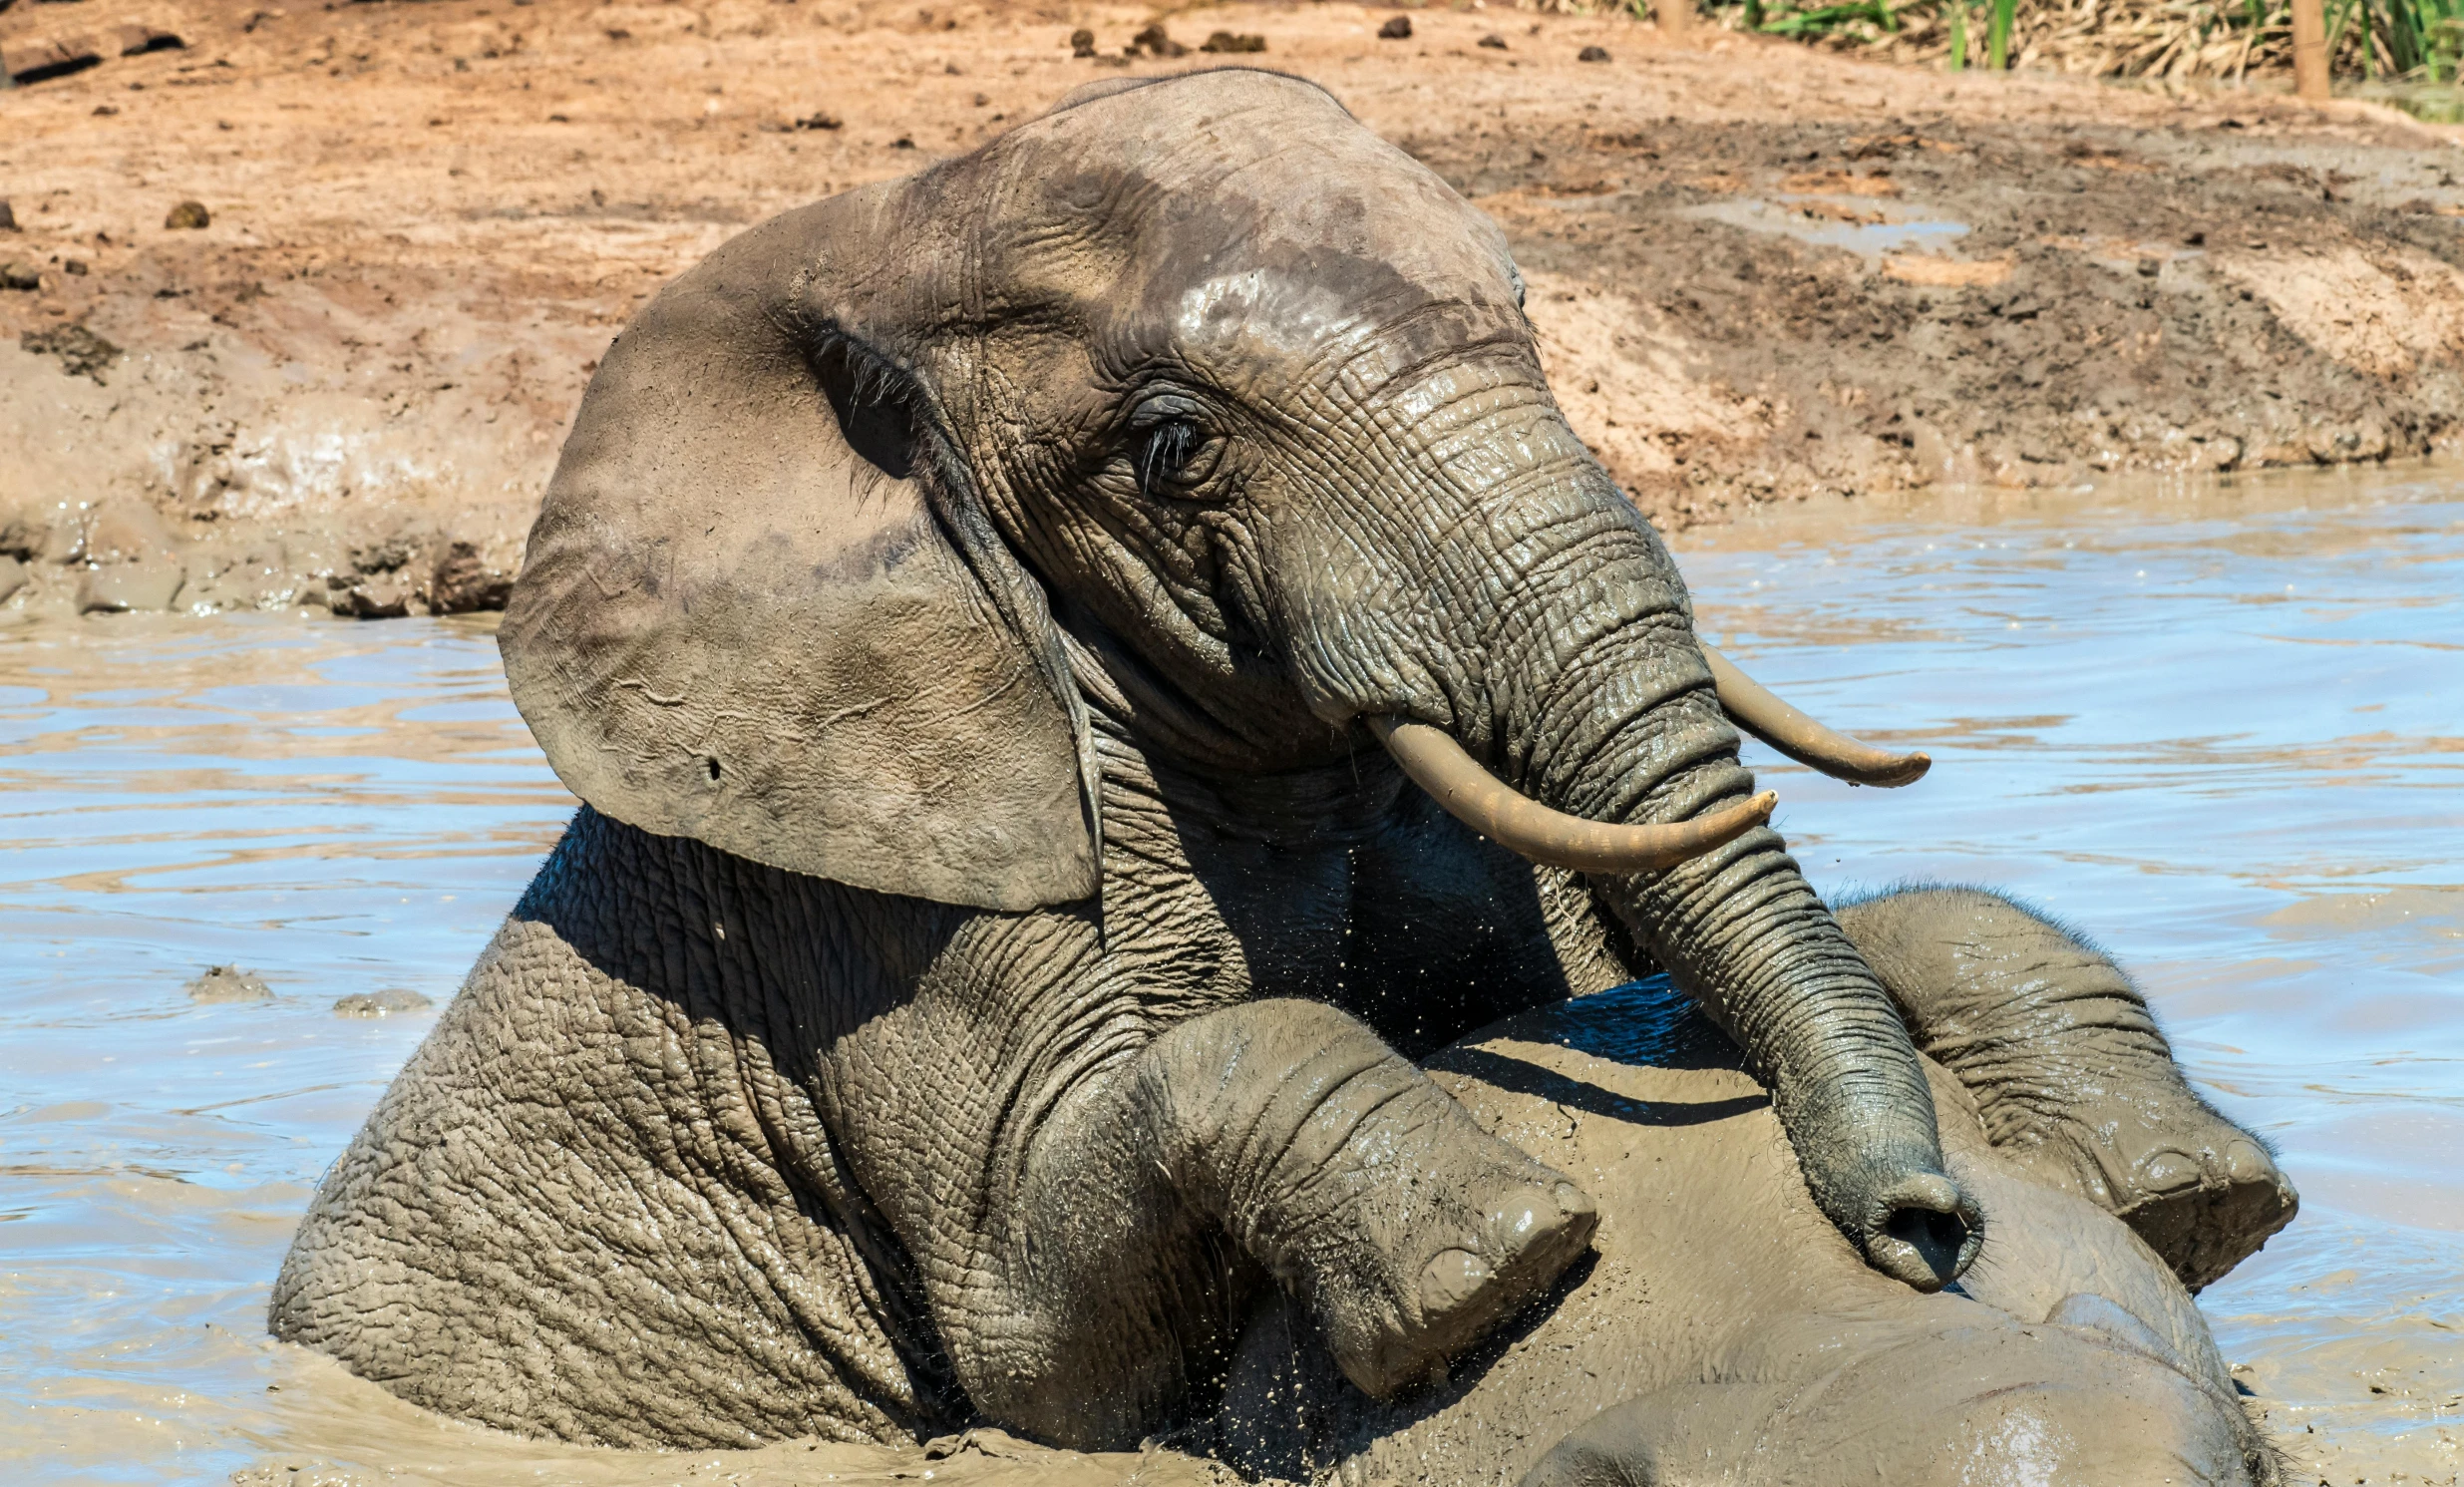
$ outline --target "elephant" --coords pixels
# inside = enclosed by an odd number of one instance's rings
[[[500,635],[513,700],[581,808],[452,1003],[319,1187],[272,1292],[270,1326],[424,1406],[517,1431],[628,1446],[920,1438],[978,1420],[1075,1448],[1121,1447],[1214,1410],[1276,1297],[1357,1398],[1403,1409],[1588,1265],[1601,1213],[1587,1188],[1487,1128],[1418,1061],[1494,1020],[1663,973],[1760,1080],[1802,1195],[1872,1289],[1938,1297],[1990,1249],[1990,1207],[1945,1154],[1938,1113],[1950,1087],[2070,1195],[2166,1238],[2200,1274],[2239,1259],[2290,1215],[2291,1189],[2262,1149],[2190,1096],[2153,1026],[2105,1035],[2135,995],[2121,978],[2077,1008],[2012,967],[1951,977],[1921,934],[1869,955],[1801,876],[1739,756],[1740,729],[1846,779],[1895,786],[1928,766],[1839,736],[1776,699],[1700,640],[1674,559],[1552,401],[1502,233],[1437,178],[1300,79],[1233,68],[1093,86],[970,154],[790,212],[741,234],[661,291],[602,357],[559,459]],[[1706,1236],[1758,1223],[1705,1180]],[[2121,1148],[2097,1124],[2119,1090],[2147,1119]]]

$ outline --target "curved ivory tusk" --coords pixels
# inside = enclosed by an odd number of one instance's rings
[[[1697,642],[1712,673],[1720,705],[1734,723],[1790,758],[1851,784],[1893,788],[1914,783],[1930,770],[1931,758],[1922,752],[1899,755],[1880,750],[1832,730],[1782,700],[1743,673],[1708,643]]]
[[[1629,874],[1667,869],[1766,823],[1777,802],[1769,791],[1687,822],[1661,825],[1621,825],[1591,821],[1561,813],[1528,798],[1497,779],[1444,730],[1387,716],[1367,716],[1363,721],[1415,782],[1451,814],[1486,837],[1533,862],[1573,871]]]

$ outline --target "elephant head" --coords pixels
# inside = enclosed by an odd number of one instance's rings
[[[570,438],[502,635],[513,694],[561,778],[602,814],[768,864],[880,892],[1009,913],[1093,898],[1102,889],[1095,714],[1194,770],[1252,775],[1327,764],[1381,745],[1475,827],[1533,858],[1586,873],[1609,918],[1740,1040],[1767,1081],[1818,1203],[1877,1268],[1927,1291],[1946,1284],[1976,1248],[1979,1216],[1943,1171],[1931,1098],[1908,1035],[1877,982],[1795,869],[1737,757],[1737,720],[1831,766],[1888,784],[1924,764],[1852,754],[1705,652],[1671,556],[1567,424],[1544,379],[1508,245],[1492,221],[1306,82],[1231,69],[1088,89],[975,153],[787,214],[741,235],[660,295],[605,355]]]

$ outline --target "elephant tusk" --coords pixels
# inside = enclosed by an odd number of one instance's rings
[[[1830,729],[1779,698],[1746,675],[1711,645],[1698,642],[1710,669],[1721,706],[1735,724],[1788,757],[1850,784],[1892,788],[1912,784],[1930,771],[1931,757],[1922,752],[1899,755],[1875,748]]]
[[[1520,856],[1543,865],[1589,873],[1628,874],[1664,870],[1713,849],[1768,821],[1777,799],[1768,791],[1684,823],[1629,825],[1596,822],[1561,813],[1527,797],[1496,778],[1447,733],[1437,727],[1374,714],[1362,719],[1407,774],[1455,818]]]

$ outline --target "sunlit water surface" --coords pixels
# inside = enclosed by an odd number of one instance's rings
[[[1756,750],[1806,868],[1826,891],[1919,878],[2001,885],[2093,931],[2141,977],[2202,1089],[2276,1142],[2306,1198],[2299,1222],[2202,1300],[2229,1356],[2312,1479],[2453,1482],[2464,1450],[2464,477],[2418,471],[2252,481],[2225,492],[2140,487],[2097,494],[1929,497],[1785,511],[1677,541],[1705,632],[1793,701],[1869,738],[1931,750],[1934,774],[1905,792],[1850,791]],[[16,1480],[328,1482],[788,1479],[776,1454],[633,1459],[521,1442],[433,1419],[262,1335],[268,1283],[314,1186],[435,1014],[352,1020],[331,1010],[341,995],[404,986],[444,1002],[572,808],[507,703],[491,634],[452,622],[343,623],[265,616],[201,620],[104,618],[0,627],[0,1475]],[[199,1005],[182,988],[206,964],[237,961],[271,983],[272,1001]]]

